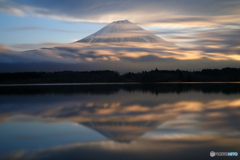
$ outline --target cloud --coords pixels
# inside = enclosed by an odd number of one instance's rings
[[[240,13],[238,9],[240,5],[239,1],[233,0],[214,0],[210,1],[206,0],[198,1],[182,0],[180,4],[178,0],[165,1],[167,0],[161,0],[157,1],[153,0],[148,1],[140,0],[126,0],[120,1],[114,0],[110,1],[104,0],[100,1],[96,0],[92,0],[87,2],[82,0],[77,1],[71,0],[67,2],[54,0],[50,2],[46,0],[37,1],[21,0],[15,0],[9,1],[1,0],[1,6],[2,12],[8,13],[16,15],[22,15],[30,13],[39,16],[44,16],[53,18],[70,20],[77,21],[102,22],[110,22],[115,20],[124,19],[128,19],[131,21],[140,23],[149,19],[158,21],[159,17],[175,15],[209,15],[219,15],[228,14],[228,15]],[[198,18],[198,20],[203,20],[202,18]]]
[[[78,33],[81,31],[74,31],[66,30],[56,29],[52,29],[40,27],[22,27],[20,28],[13,28],[6,30],[9,31],[22,31],[37,30],[45,30],[50,31],[61,32],[74,33]]]
[[[64,44],[56,43],[49,42],[45,42],[43,43],[35,43],[25,44],[27,43],[23,44],[19,43],[11,44],[9,46],[10,49],[16,51],[21,51],[32,50],[40,48],[48,48],[57,46],[62,45]]]
[[[232,15],[217,15],[213,16],[199,15],[174,15],[166,16],[158,18],[150,19],[147,20],[146,23],[140,23],[141,25],[160,26],[172,27],[181,28],[192,28],[213,27],[221,27],[226,26],[238,28],[238,27],[240,24],[240,23],[238,23],[240,18],[239,17],[240,14],[234,14]]]
[[[67,2],[54,0],[50,2],[46,0],[37,1],[21,0],[12,0],[10,1],[0,0],[0,11],[9,14],[24,16],[32,15],[65,20],[64,23],[71,23],[78,21],[89,23],[107,23],[121,19],[126,19],[144,26],[152,26],[159,29],[152,32],[161,36],[165,39],[180,46],[180,47],[149,46],[139,47],[135,45],[120,46],[101,46],[97,45],[100,49],[93,46],[86,46],[82,48],[72,45],[68,47],[56,48],[50,50],[44,49],[33,50],[31,51],[14,53],[27,58],[37,56],[33,61],[43,61],[44,57],[51,57],[45,59],[56,62],[61,61],[78,63],[79,62],[114,61],[140,61],[152,57],[156,57],[160,62],[162,59],[191,60],[201,60],[205,58],[216,61],[240,61],[239,50],[239,39],[240,13],[239,9],[240,5],[239,1],[235,0],[217,0],[207,1],[209,0],[196,1],[184,0],[180,3],[176,0],[167,1],[163,0],[155,1],[132,0],[128,1],[112,1],[102,0],[104,1],[92,0],[87,2],[82,0],[77,1],[71,0]],[[51,47],[46,44],[12,44],[8,46],[12,49],[20,51],[45,47]],[[39,27],[35,26],[30,26],[26,27],[9,29],[9,31],[45,30],[49,31],[75,33],[79,31],[72,31]],[[137,32],[125,32],[127,33],[110,34],[110,37],[140,36],[146,34]],[[88,55],[90,50],[94,54]],[[12,58],[7,58],[7,62]]]
[[[0,12],[1,12],[12,15],[23,16],[25,15],[23,9],[24,7],[20,5],[10,1],[0,0]]]
[[[0,44],[0,51],[2,52],[10,50],[9,49],[7,46],[3,45]]]
[[[20,28],[16,28],[8,29],[8,31],[19,31],[32,30],[37,30],[42,28],[38,27],[22,27]]]
[[[240,11],[236,10],[240,5],[239,1],[233,0],[226,1],[220,0],[206,1],[208,0],[196,1],[184,0],[180,3],[176,0],[167,1],[163,0],[146,2],[142,0],[137,1],[133,0],[127,1],[100,1],[94,0],[86,2],[81,0],[79,1],[71,0],[67,2],[54,0],[50,2],[45,0],[38,1],[20,0],[12,0],[10,1],[0,0],[1,5],[12,9],[8,9],[15,15],[14,9],[21,11],[21,15],[34,15],[73,21],[83,21],[89,23],[105,23],[120,19],[126,19],[143,25],[160,27],[160,29],[152,32],[156,34],[163,35],[166,40],[175,43],[180,46],[174,46],[133,44],[112,44],[108,45],[96,44],[92,45],[88,44],[66,44],[68,45],[61,44],[54,48],[48,49],[40,49],[23,52],[15,52],[11,51],[11,56],[3,53],[0,56],[5,58],[0,60],[3,64],[10,61],[15,62],[23,62],[23,60],[37,62],[44,62],[45,59],[47,62],[66,63],[83,63],[115,61],[130,63],[135,61],[147,63],[146,59],[155,59],[161,61],[169,59],[182,61],[197,60],[201,61],[205,58],[209,59],[215,62],[221,60],[223,64],[227,61],[240,61],[239,37]],[[40,44],[13,44],[9,45],[10,48],[20,51],[45,47],[52,47],[45,42]],[[27,27],[9,29],[9,31],[42,30],[73,33],[78,31],[72,31],[55,29],[32,26]],[[110,37],[142,36],[146,34],[141,32],[127,32],[116,34],[110,34]],[[179,28],[174,32],[165,29],[168,28]],[[16,55],[23,56],[17,61]],[[6,12],[3,8],[1,12]]]
[[[208,67],[221,68],[228,66],[229,67],[239,67],[238,63],[240,60],[240,53],[239,55],[240,47],[233,41],[227,41],[223,39],[219,42],[215,40],[201,39],[194,48],[185,48],[174,45],[170,45],[154,43],[137,43],[131,42],[127,43],[78,43],[62,44],[52,43],[30,44],[19,44],[11,45],[10,47],[20,50],[26,48],[30,49],[37,47],[51,47],[49,48],[43,48],[24,51],[12,51],[1,45],[2,50],[0,50],[0,62],[2,67],[2,71],[11,69],[13,67],[5,67],[9,64],[15,65],[21,67],[14,67],[20,69],[27,65],[37,65],[44,66],[39,63],[46,64],[48,63],[59,67],[56,67],[62,70],[71,69],[75,70],[78,68],[89,70],[96,68],[101,69],[107,69],[111,68],[121,72],[146,70],[158,67],[166,69],[175,69],[181,66],[185,69],[189,70],[189,65],[195,63],[194,68],[190,69],[200,69]],[[227,36],[229,35],[218,35],[217,33],[215,38]],[[210,33],[209,38],[214,38]],[[35,69],[39,71],[39,66],[35,68]],[[73,69],[75,65],[80,66]],[[230,36],[235,33],[231,33]],[[33,67],[29,68],[34,69]],[[79,67],[84,66],[86,67]]]

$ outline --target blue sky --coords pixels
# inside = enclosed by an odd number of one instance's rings
[[[61,20],[52,19],[44,17],[37,17],[33,16],[21,17],[11,15],[7,15],[2,13],[0,15],[0,19],[4,21],[4,23],[0,25],[0,31],[1,37],[5,37],[0,39],[0,43],[5,45],[9,45],[19,43],[41,43],[45,42],[66,43],[70,43],[76,40],[81,39],[91,34],[99,29],[105,25],[101,24],[93,24],[81,22],[72,22]]]

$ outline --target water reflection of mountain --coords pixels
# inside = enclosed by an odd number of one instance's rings
[[[36,85],[4,86],[0,86],[0,95],[7,95],[5,94],[14,95],[22,95],[45,94],[77,94],[81,93],[86,94],[111,94],[119,92],[120,90],[124,90],[128,92],[139,91],[145,92],[149,92],[153,94],[166,93],[180,93],[194,91],[206,93],[223,93],[225,94],[240,93],[240,83],[157,83],[153,84],[103,84],[69,85]]]
[[[141,121],[141,120],[133,122],[129,121],[127,121],[122,118],[117,121],[103,121],[105,122],[92,121],[80,123],[80,124],[92,129],[96,131],[104,136],[110,140],[112,140],[116,142],[125,143],[129,143],[137,139],[147,132],[153,130],[157,125],[158,124],[157,121],[150,121],[152,120],[145,121]]]

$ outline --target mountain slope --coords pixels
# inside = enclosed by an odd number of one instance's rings
[[[89,43],[100,42],[149,42],[147,43],[161,42],[166,43],[166,41],[143,29],[137,25],[132,23],[127,20],[124,20],[120,21],[115,21],[109,24],[93,34],[82,39],[76,42],[85,42]]]

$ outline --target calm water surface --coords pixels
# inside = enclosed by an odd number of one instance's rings
[[[236,152],[240,153],[240,83],[223,84],[219,83],[206,84],[198,83],[194,84],[111,84],[71,85],[44,85],[0,86],[0,159],[7,160],[26,160],[31,159],[43,160],[47,159],[52,160],[89,160],[93,159],[104,160],[143,160],[159,159],[214,159],[210,157],[210,151],[221,152]],[[213,157],[223,159],[238,159],[239,157]]]

